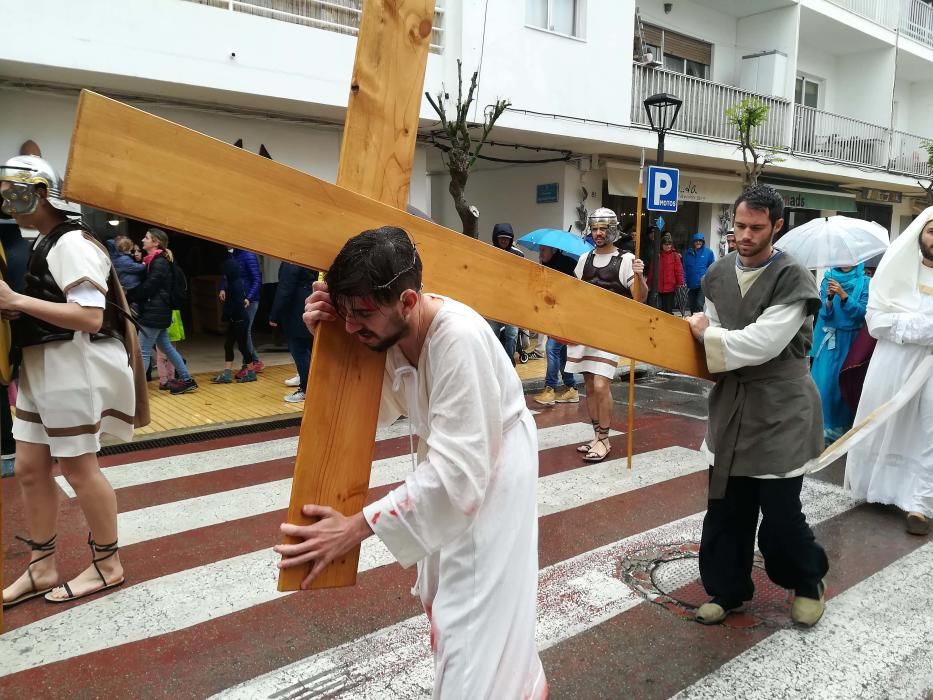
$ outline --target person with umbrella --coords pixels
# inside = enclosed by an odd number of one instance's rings
[[[828,444],[834,442],[852,427],[854,414],[843,398],[839,381],[841,369],[860,330],[863,326],[869,297],[869,278],[865,273],[863,263],[856,266],[831,268],[825,273],[820,292],[822,305],[815,324],[813,345],[810,352],[812,360],[811,373],[821,395],[825,439]]]
[[[539,252],[539,259],[543,266],[574,276],[577,259],[583,253],[588,251],[592,248],[579,237],[571,233],[554,229],[538,229],[516,241],[530,250]],[[567,345],[558,339],[548,338],[546,344],[546,356],[547,366],[544,390],[533,398],[540,405],[551,406],[557,403],[579,403],[579,396],[573,374],[564,370],[567,359]],[[566,388],[559,392],[557,390],[561,375]]]
[[[579,279],[620,295],[633,299],[633,286],[637,277],[638,302],[647,299],[647,287],[644,277],[644,264],[631,253],[622,253],[614,244],[619,235],[617,216],[610,208],[598,208],[588,219],[590,231],[597,248],[580,257],[574,272]],[[610,452],[609,434],[613,408],[610,384],[618,364],[619,356],[582,345],[569,346],[565,372],[570,373],[583,373],[587,398],[587,408],[595,433],[593,440],[577,448],[587,462],[601,462]]]

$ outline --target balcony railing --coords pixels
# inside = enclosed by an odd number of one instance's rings
[[[901,32],[906,36],[933,49],[933,6],[919,0],[904,0],[901,12],[900,25]]]
[[[185,0],[185,1],[286,22],[294,23],[334,32],[356,36],[358,33],[363,0]],[[443,20],[444,16],[443,1],[437,0],[430,50],[434,53],[443,53],[444,33]]]
[[[683,103],[676,125],[676,130],[722,140],[737,141],[738,136],[734,126],[729,123],[724,112],[749,97],[755,98],[770,108],[767,120],[758,130],[755,137],[759,143],[772,147],[785,146],[788,140],[784,137],[788,102],[776,97],[760,95],[732,86],[718,83],[660,69],[633,64],[633,97],[631,121],[636,124],[648,125],[647,115],[642,102],[648,96],[661,92],[675,94]]]
[[[826,159],[884,169],[888,167],[887,156],[888,130],[882,127],[858,120],[829,113],[801,105],[795,105],[794,150]]]
[[[891,29],[897,28],[898,0],[829,0],[834,4],[845,8],[856,14]]]
[[[888,169],[926,178],[933,176],[933,171],[929,164],[930,155],[926,148],[927,145],[933,143],[933,139],[922,137],[899,131],[893,131],[891,156]]]

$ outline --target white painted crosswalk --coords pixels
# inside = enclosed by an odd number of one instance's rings
[[[140,574],[148,564],[133,554],[176,536],[195,537],[207,527],[262,528],[257,544],[271,527],[265,516],[282,510],[288,501],[291,479],[249,483],[250,470],[268,472],[265,462],[294,458],[297,438],[283,438],[212,450],[194,450],[178,456],[139,460],[105,470],[117,489],[159,487],[153,505],[119,513],[119,526],[129,583],[116,591],[43,616],[0,635],[0,696],[6,697],[5,682],[34,669],[66,669],[68,663],[93,664],[99,653],[122,654],[152,640],[172,649],[178,634],[209,628],[241,615],[251,615],[261,629],[268,606],[285,613],[283,594],[276,591],[276,558],[270,547],[198,557],[195,549],[183,570],[147,577]],[[933,589],[933,546],[927,544],[861,581],[830,601],[825,619],[813,631],[778,630],[720,666],[712,666],[697,682],[679,689],[681,698],[921,698],[933,688]],[[241,698],[421,698],[430,695],[433,679],[426,618],[406,613],[324,650],[312,649],[206,692],[191,693],[194,697]],[[604,538],[593,549],[572,548],[540,570],[537,637],[540,650],[553,649],[645,604],[644,598],[618,576],[618,562],[635,553],[659,546],[698,541],[704,513],[699,508],[679,511],[690,515]],[[647,512],[665,509],[663,500],[679,488],[703,488],[696,476],[708,467],[698,451],[671,445],[637,454],[631,471],[622,457],[587,465],[568,447],[588,440],[592,427],[573,418],[562,424],[538,429],[541,453],[553,450],[537,490],[539,516],[562,520],[574,513],[605,507],[606,499],[622,496]],[[858,504],[839,487],[807,478],[802,497],[809,522],[817,524],[847,513]],[[243,469],[237,483],[250,485],[225,489],[222,483],[205,495],[159,503],[173,482],[229,469]],[[399,454],[374,461],[370,487],[384,487],[401,481],[412,468],[411,455]],[[362,545],[359,569],[363,575],[388,575],[394,559],[375,537]],[[380,442],[408,436],[404,421],[379,434]],[[395,443],[380,454],[395,454],[406,447]],[[678,584],[690,584],[694,574],[686,570]],[[267,533],[270,544],[277,539],[274,530]],[[146,503],[145,492],[135,502]]]

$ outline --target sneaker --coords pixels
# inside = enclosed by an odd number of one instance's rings
[[[186,380],[175,380],[172,384],[170,391],[171,395],[177,395],[192,392],[198,389],[198,385],[192,377]]]
[[[162,391],[167,391],[171,390],[172,386],[172,381],[175,381],[173,380],[168,381],[170,382],[160,383],[157,390]]]
[[[14,455],[2,456],[2,478],[10,477],[14,476],[14,463],[15,457]]]
[[[579,403],[579,393],[575,388],[567,387],[555,396],[555,401],[558,403]]]
[[[300,375],[295,375],[295,376],[284,381],[284,385],[291,387],[296,387],[300,386]]]
[[[545,387],[541,393],[533,397],[535,402],[541,405],[547,406],[551,406],[555,404],[556,398],[555,390],[550,387]]]
[[[821,581],[818,586],[819,598],[815,599],[799,596],[795,596],[792,606],[791,613],[791,618],[795,624],[805,627],[811,627],[817,623],[821,618],[825,610],[825,582]]]
[[[211,381],[215,384],[228,384],[233,382],[233,373],[231,369],[226,369],[214,377]]]
[[[533,360],[543,359],[546,357],[536,351],[533,351],[528,354],[528,359]]]
[[[239,382],[243,380],[251,370],[249,365],[245,365],[234,375],[234,379]]]
[[[258,373],[262,372],[265,366],[262,361],[258,360],[250,363],[249,367],[253,372]]]
[[[285,402],[293,403],[297,403],[304,402],[306,398],[305,392],[299,389],[292,393],[285,396],[284,399]]]
[[[236,375],[236,379],[237,383],[253,382],[258,380],[255,372],[247,366]]]

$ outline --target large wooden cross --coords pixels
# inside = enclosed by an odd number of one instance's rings
[[[391,224],[410,232],[424,262],[424,289],[458,299],[488,317],[696,376],[706,376],[705,361],[685,322],[406,213],[406,206],[434,8],[434,0],[366,0],[361,22],[336,186],[324,181],[87,91],[80,98],[65,181],[65,198],[139,220],[313,268],[326,270],[347,239],[363,230]],[[306,404],[301,427],[288,521],[306,523],[300,507],[307,502],[328,505],[348,515],[361,511],[368,488],[384,360],[344,332],[339,324],[327,324],[316,337]],[[351,585],[355,582],[359,549],[324,570],[314,587]],[[279,590],[295,590],[308,570],[297,567],[281,573]]]

